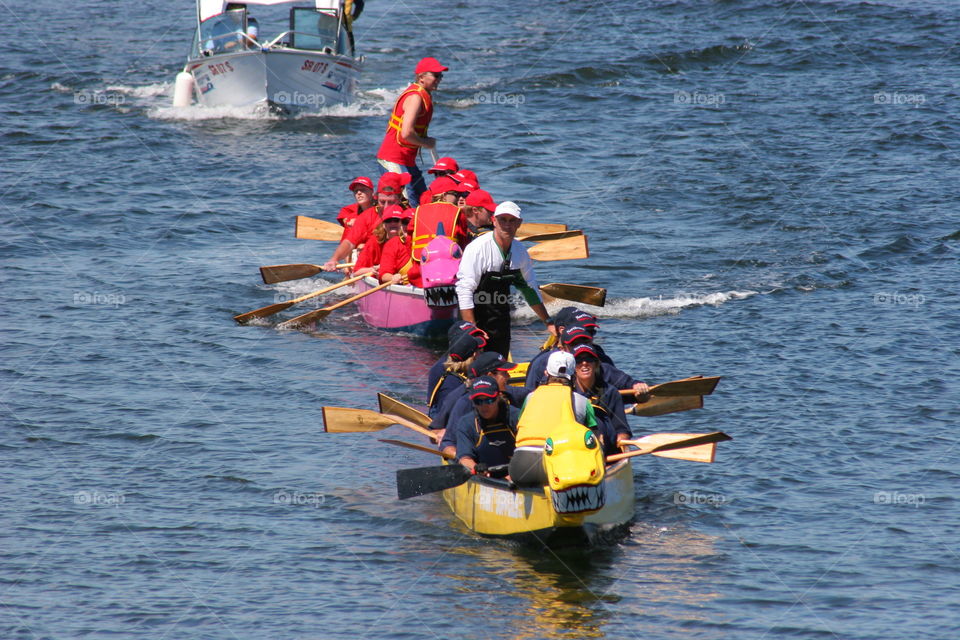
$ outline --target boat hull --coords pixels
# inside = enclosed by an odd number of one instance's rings
[[[429,307],[425,302],[422,289],[406,285],[393,285],[358,300],[357,305],[364,320],[369,324],[380,329],[408,333],[424,337],[436,337],[445,336],[449,328],[458,318],[458,309],[457,305],[445,307]],[[367,277],[357,283],[359,293],[377,286],[377,280]]]
[[[630,459],[625,459],[608,468],[604,479],[605,503],[601,510],[586,514],[559,514],[554,510],[549,487],[525,489],[510,489],[504,481],[475,476],[464,484],[443,492],[444,499],[456,516],[471,530],[484,536],[548,542],[556,538],[563,538],[595,540],[598,536],[628,524],[633,517],[635,510],[634,481]]]
[[[239,107],[263,104],[289,112],[316,111],[324,107],[351,102],[356,91],[360,68],[355,60],[347,56],[293,49],[271,49],[267,51],[245,51],[217,55],[189,60],[185,68],[194,78],[198,103],[208,107],[231,106]]]

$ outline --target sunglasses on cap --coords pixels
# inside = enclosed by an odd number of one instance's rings
[[[497,397],[479,397],[473,400],[473,404],[477,406],[484,406],[492,404],[497,401]]]

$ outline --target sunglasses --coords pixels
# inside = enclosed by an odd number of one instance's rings
[[[492,404],[497,401],[497,397],[489,397],[487,398],[478,398],[473,400],[473,404],[477,406],[484,406]]]
[[[451,193],[453,193],[459,198],[465,198],[469,196],[470,192],[468,191],[463,191],[461,192],[455,191]]]
[[[443,72],[430,72],[438,79],[442,79],[443,77]]]
[[[402,223],[404,219],[396,217],[392,217],[383,220],[383,223],[387,224],[392,223]]]

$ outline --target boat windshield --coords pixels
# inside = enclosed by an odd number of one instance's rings
[[[346,55],[347,41],[345,30],[341,28],[338,16],[318,11],[312,8],[292,8],[290,16],[291,44],[293,48],[312,50],[321,50],[328,48],[339,54]]]
[[[246,24],[246,11],[241,9],[228,11],[211,17],[200,24],[198,37],[194,43],[194,56],[199,53],[196,49],[199,45],[200,51],[207,55],[238,51],[244,48]]]

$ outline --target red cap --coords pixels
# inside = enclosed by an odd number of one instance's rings
[[[404,173],[400,174],[391,172],[387,172],[380,177],[377,188],[377,192],[387,194],[398,193],[402,193],[402,187],[410,182],[412,176],[408,173]]]
[[[454,172],[459,171],[459,167],[456,161],[450,157],[443,157],[436,161],[434,166],[429,169],[427,173],[435,173],[441,171],[452,171]]]
[[[354,190],[358,185],[372,189],[373,189],[373,183],[371,179],[365,176],[361,176],[354,179],[350,184],[348,188],[351,191],[355,191]]]
[[[491,195],[487,191],[480,189],[476,189],[469,194],[466,199],[466,205],[483,207],[492,213],[496,208],[496,204],[493,200]]]
[[[452,178],[459,183],[465,180],[468,180],[474,184],[479,188],[479,181],[475,173],[468,169],[463,169],[452,175]]]
[[[404,219],[404,210],[401,206],[397,205],[389,205],[382,210],[381,216],[381,220],[386,220],[390,218],[397,218]]]
[[[448,177],[446,176],[441,176],[432,182],[429,188],[432,194],[439,195],[449,191],[458,191],[459,189],[458,184]]]
[[[405,219],[412,219],[415,215],[415,209],[413,208],[408,208],[403,211],[402,216]]]
[[[459,191],[466,191],[471,192],[476,191],[480,186],[474,181],[469,178],[465,178],[459,182]]]
[[[448,71],[448,67],[442,65],[439,61],[432,57],[425,57],[419,61],[415,68],[415,74],[429,72],[436,73]]]

